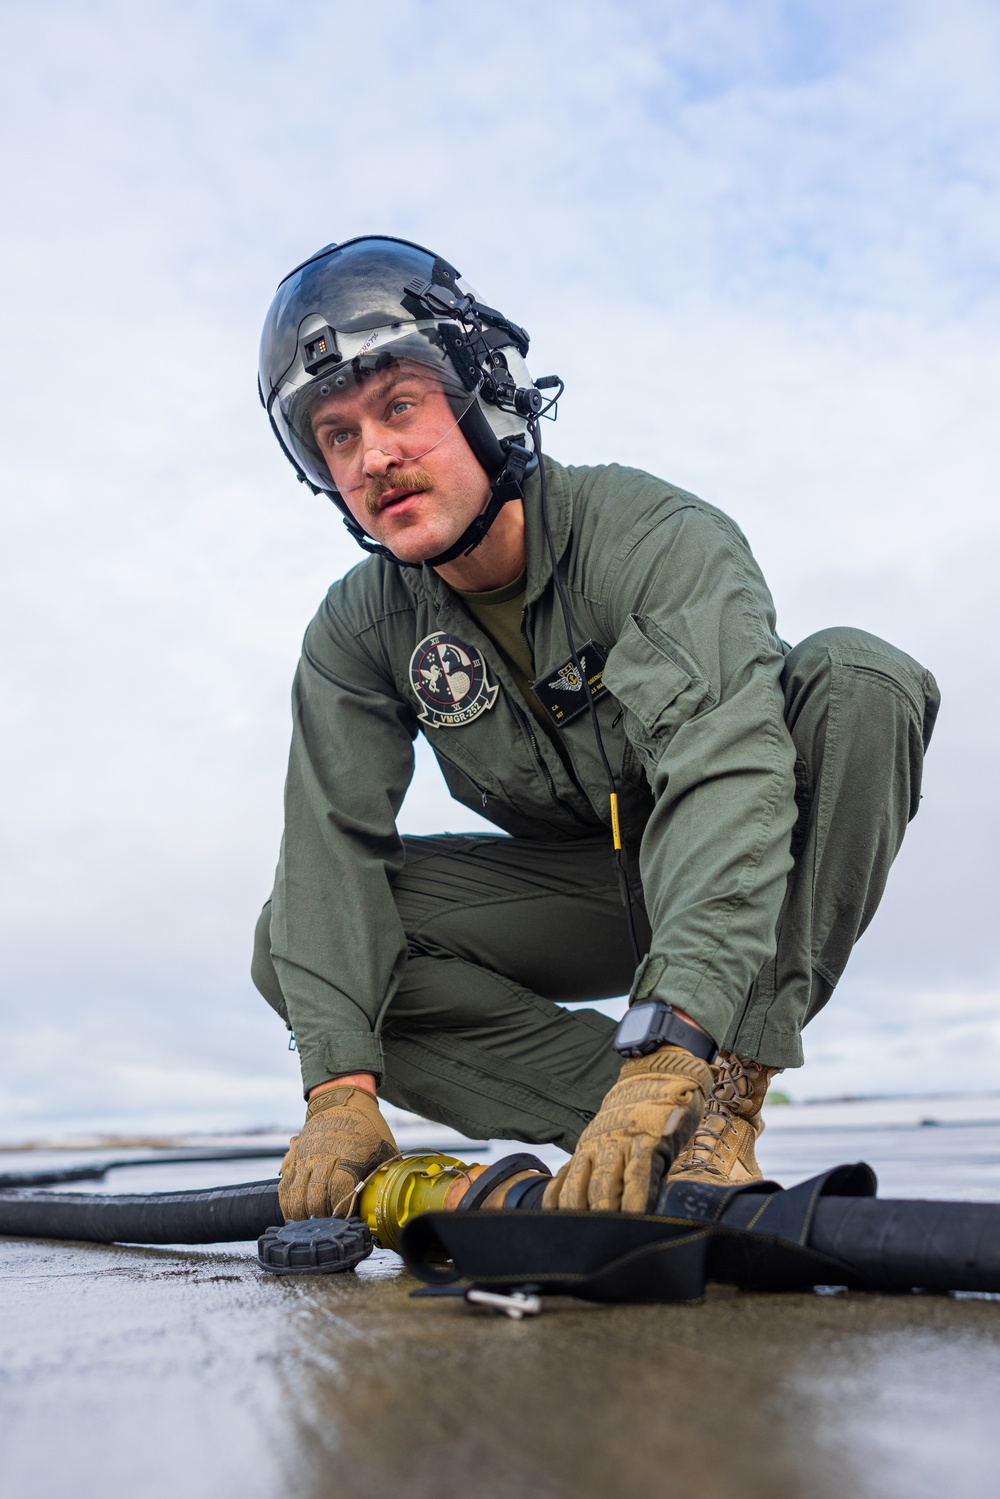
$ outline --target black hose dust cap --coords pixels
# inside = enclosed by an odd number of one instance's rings
[[[340,1273],[353,1269],[373,1252],[373,1239],[365,1222],[359,1218],[343,1219],[334,1217],[290,1221],[281,1226],[268,1228],[258,1240],[258,1260],[264,1270],[278,1274],[293,1274]]]

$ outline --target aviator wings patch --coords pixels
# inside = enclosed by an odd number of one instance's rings
[[[548,715],[561,728],[587,710],[588,701],[583,682],[571,658],[552,673],[541,679],[533,685],[532,691]],[[606,662],[606,653],[592,640],[578,648],[577,652],[584,674],[590,697],[596,701],[608,690],[603,681],[603,672]]]

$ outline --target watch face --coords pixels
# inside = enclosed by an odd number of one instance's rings
[[[637,1005],[628,1010],[619,1025],[614,1044],[619,1047],[631,1047],[645,1041],[648,1037],[654,1009],[653,1005]]]

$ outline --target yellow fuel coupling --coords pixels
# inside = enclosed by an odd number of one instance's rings
[[[498,1168],[476,1163],[466,1164],[454,1157],[436,1153],[411,1155],[383,1165],[368,1178],[361,1190],[354,1210],[365,1222],[378,1243],[385,1248],[397,1251],[399,1234],[404,1224],[421,1212],[456,1210],[471,1188],[487,1171],[494,1172]],[[531,1179],[545,1181],[549,1174],[540,1161],[529,1166],[530,1157],[511,1158],[512,1168],[516,1160],[525,1160],[524,1168],[511,1170],[476,1205],[484,1209],[502,1208],[515,1184]]]

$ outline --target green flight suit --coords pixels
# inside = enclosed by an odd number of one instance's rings
[[[857,937],[874,914],[906,825],[918,805],[922,760],[939,701],[931,674],[891,645],[856,630],[826,630],[790,651],[777,636],[772,601],[743,535],[722,512],[648,474],[615,466],[574,470],[545,459],[552,527],[578,645],[593,639],[607,654],[599,717],[618,788],[645,960],[635,970],[611,861],[608,793],[587,713],[563,727],[561,756],[529,710],[505,657],[455,593],[430,569],[401,569],[372,557],[333,586],[307,632],[293,693],[293,736],[286,789],[285,832],[273,896],[258,923],[253,972],[258,988],[295,1031],[305,1088],[347,1071],[374,1071],[385,1098],[473,1134],[572,1145],[618,1073],[610,1020],[591,1010],[564,1010],[554,1001],[659,997],[683,1007],[723,1045],[773,1066],[801,1065],[801,1027],[829,998]],[[425,731],[452,794],[507,833],[401,838],[394,823],[413,771],[412,739]],[[528,573],[522,631],[539,679],[554,679],[569,654],[541,529],[537,475],[525,492]]]

